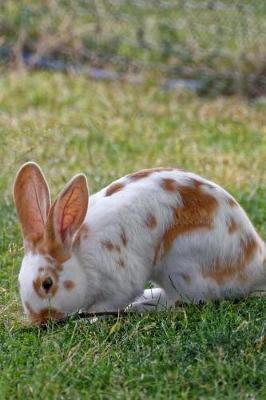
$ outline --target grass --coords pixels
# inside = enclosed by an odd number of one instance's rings
[[[201,92],[216,94],[246,93],[251,97],[265,94],[265,58],[266,6],[263,0],[242,1],[212,0],[175,0],[171,1],[159,0],[147,2],[143,0],[133,1],[99,0],[95,1],[87,0],[48,0],[44,2],[39,0],[6,0],[0,4],[0,56],[9,58],[16,66],[22,63],[22,54],[26,52],[34,55],[35,62],[45,57],[60,59],[76,65],[87,63],[92,66],[113,68],[121,72],[152,71],[160,75],[176,78],[186,77],[202,80]],[[219,84],[215,81],[219,77]],[[12,54],[8,56],[9,49]]]
[[[265,103],[249,103],[238,97],[210,99],[203,99],[184,92],[176,93],[163,91],[149,82],[134,86],[124,83],[96,83],[81,77],[44,73],[6,73],[0,77],[0,154],[1,164],[0,187],[1,192],[0,213],[0,399],[110,399],[207,399],[264,399],[266,395],[265,381],[266,367],[265,326],[266,304],[264,298],[251,298],[236,302],[228,301],[200,306],[190,305],[171,312],[143,316],[133,315],[119,319],[110,319],[91,324],[87,321],[70,320],[60,326],[51,324],[45,329],[29,326],[22,316],[17,291],[17,277],[22,254],[21,238],[11,197],[11,188],[15,173],[23,162],[32,159],[41,164],[49,180],[54,197],[68,179],[77,172],[84,171],[88,177],[91,192],[96,191],[111,181],[131,171],[150,166],[177,166],[197,172],[219,183],[231,192],[245,208],[264,239],[266,235],[265,171],[266,137]]]

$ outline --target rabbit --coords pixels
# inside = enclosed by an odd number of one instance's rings
[[[60,320],[80,310],[92,313],[125,310],[146,311],[172,308],[180,302],[204,302],[210,300],[241,297],[266,288],[266,247],[244,211],[234,198],[218,185],[195,174],[174,168],[161,168],[147,169],[124,176],[89,197],[86,175],[78,174],[73,177],[51,205],[48,184],[39,166],[33,162],[28,162],[19,169],[14,182],[14,200],[23,236],[24,256],[19,274],[19,288],[24,311],[33,323],[44,324],[50,319]],[[146,282],[151,282],[159,287],[145,289]]]

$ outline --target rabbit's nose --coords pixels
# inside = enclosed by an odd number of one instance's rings
[[[42,283],[42,286],[45,292],[48,293],[53,284],[53,281],[51,277],[47,277]]]

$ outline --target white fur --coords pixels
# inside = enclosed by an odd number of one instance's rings
[[[163,308],[174,305],[177,300],[198,302],[210,299],[219,299],[246,295],[266,285],[266,269],[265,265],[266,253],[265,245],[256,232],[241,206],[230,206],[228,200],[232,197],[217,185],[194,174],[178,171],[162,171],[153,173],[147,177],[135,181],[127,176],[116,181],[125,185],[122,189],[106,197],[106,188],[91,196],[87,213],[84,223],[89,227],[89,236],[81,241],[80,246],[73,246],[71,258],[63,266],[63,271],[59,273],[60,287],[55,297],[49,300],[49,304],[66,314],[82,309],[91,312],[114,311],[124,309],[131,303],[133,309],[146,310],[159,305]],[[172,223],[172,207],[183,206],[182,197],[177,193],[164,190],[160,185],[162,178],[171,178],[183,185],[190,185],[190,179],[193,178],[203,183],[202,190],[214,196],[219,204],[211,230],[199,229],[177,236],[170,249],[154,266],[154,255],[156,246],[165,231]],[[204,277],[202,273],[217,257],[221,260],[233,259],[241,250],[240,243],[249,234],[253,235],[258,243],[257,252],[246,269],[247,280],[233,279],[220,284],[208,277]],[[39,298],[32,288],[32,282],[38,273],[38,267],[43,266],[43,256],[29,253],[24,258],[20,272],[21,294],[23,302],[28,301],[36,312],[48,306],[48,300]],[[238,231],[230,235],[226,222],[233,216],[239,227]],[[158,225],[153,229],[148,228],[145,222],[150,211],[155,217]],[[151,290],[143,293],[146,284],[150,280],[162,289],[155,290],[155,297]],[[62,283],[66,278],[72,280],[76,285],[72,292],[65,290]],[[102,244],[109,240],[121,250],[109,250]],[[125,231],[127,242],[125,246],[121,237],[121,233]],[[190,283],[183,278],[184,274],[189,275]],[[124,267],[118,264],[120,259],[125,263]]]
[[[19,275],[20,292],[25,313],[28,315],[29,311],[25,305],[27,301],[36,314],[42,310],[42,309],[51,307],[56,309],[67,315],[81,309],[86,300],[87,292],[87,278],[83,268],[79,264],[74,254],[64,265],[65,267],[60,273],[58,294],[51,298],[40,298],[33,288],[33,281],[39,276],[41,276],[38,270],[41,266],[44,270],[47,265],[47,260],[42,255],[29,253],[24,256]],[[68,291],[62,283],[67,280],[74,281],[78,290]]]

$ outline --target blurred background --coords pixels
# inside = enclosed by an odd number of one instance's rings
[[[262,0],[137,0],[133,1],[121,0],[19,0],[7,0],[1,2],[0,15],[0,62],[13,68],[46,69],[84,75],[97,79],[128,79],[133,85],[147,78],[158,79],[165,89],[172,89],[183,87],[201,94],[215,95],[224,94],[229,95],[237,93],[252,98],[266,94],[266,2]]]
[[[12,182],[15,171],[22,162],[32,159],[47,167],[49,177],[56,188],[77,171],[81,170],[88,174],[93,191],[130,171],[150,166],[175,165],[194,170],[229,187],[256,191],[253,186],[260,187],[265,180],[266,72],[266,2],[262,0],[152,0],[148,1],[106,0],[7,0],[0,2],[0,155],[2,162],[0,186],[9,202]]]

